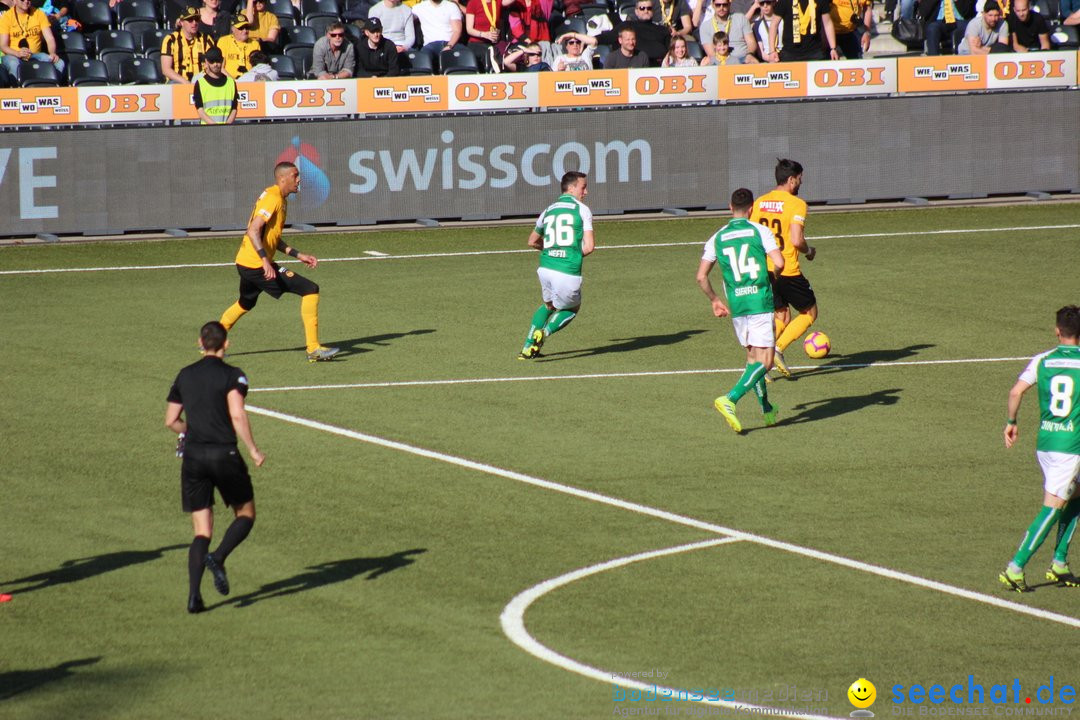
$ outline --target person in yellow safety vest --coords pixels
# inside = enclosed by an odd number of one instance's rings
[[[206,51],[202,58],[204,71],[195,82],[193,99],[198,114],[203,124],[230,124],[234,122],[237,113],[238,101],[238,93],[235,81],[223,72],[223,54],[219,48],[213,47]]]

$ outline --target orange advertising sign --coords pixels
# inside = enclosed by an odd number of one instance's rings
[[[264,90],[263,86],[276,85],[280,83],[243,83],[238,85],[238,102],[237,119],[261,118],[270,116],[265,105]],[[194,104],[194,85],[176,85],[162,86],[168,92],[172,92],[172,118],[178,120],[198,120],[198,114]]]
[[[904,57],[897,59],[898,67],[897,90],[901,93],[938,92],[981,90],[986,88],[986,56],[956,56]]]
[[[598,71],[575,71],[538,73],[540,77],[540,105],[546,107],[570,107],[588,105],[607,105],[626,104],[628,100],[628,70],[600,70]]]
[[[807,93],[807,73],[809,67],[816,67],[819,63],[780,63],[774,64],[718,66],[719,80],[718,94],[720,99],[759,99],[805,97]]]
[[[447,76],[405,76],[403,77],[363,78],[356,80],[359,112],[366,114],[386,114],[445,111],[449,109]]]
[[[73,124],[78,122],[78,92],[71,88],[34,89],[12,90],[0,90],[0,125],[41,125],[61,123],[69,123]]]

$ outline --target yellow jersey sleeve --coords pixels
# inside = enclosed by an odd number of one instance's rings
[[[787,276],[795,276],[801,273],[799,265],[799,251],[790,243],[790,233],[792,225],[804,226],[807,212],[807,205],[805,201],[785,191],[775,190],[762,196],[755,202],[750,219],[769,228],[776,237],[777,243],[786,263],[780,274]],[[770,272],[775,271],[771,259],[767,264]]]
[[[262,237],[262,242],[268,259],[272,261],[279,244],[286,217],[287,205],[277,186],[270,186],[260,195],[252,212],[249,224],[257,216],[263,219],[264,223]],[[262,261],[246,232],[235,260],[236,264],[251,268],[262,268]]]

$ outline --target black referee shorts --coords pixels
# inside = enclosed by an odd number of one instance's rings
[[[816,297],[808,280],[801,274],[795,276],[786,276],[782,275],[772,280],[772,287],[774,298],[774,309],[779,310],[790,305],[802,314],[817,304]]]
[[[277,274],[273,280],[265,280],[262,268],[255,269],[237,265],[237,269],[240,276],[240,286],[239,293],[241,306],[249,309],[256,303],[259,293],[264,292],[275,299],[286,293],[296,294],[302,296],[318,293],[320,288],[317,284],[290,270],[285,269],[274,263]]]
[[[212,507],[214,503],[214,487],[218,489],[226,505],[234,508],[254,499],[254,494],[248,469],[236,445],[200,444],[187,443],[185,447],[181,473],[181,491],[182,509],[187,513]]]

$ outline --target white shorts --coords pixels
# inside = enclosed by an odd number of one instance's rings
[[[1037,451],[1036,455],[1044,476],[1044,487],[1045,491],[1061,499],[1070,499],[1074,491],[1080,469],[1080,455],[1059,452],[1045,451]]]
[[[770,312],[732,318],[733,326],[737,340],[743,347],[751,347],[772,348],[775,343],[773,312]]]
[[[571,275],[544,267],[539,267],[537,271],[542,290],[542,297],[545,303],[549,302],[553,304],[555,308],[560,310],[577,308],[581,303],[582,295],[581,291],[582,277],[578,275]]]

